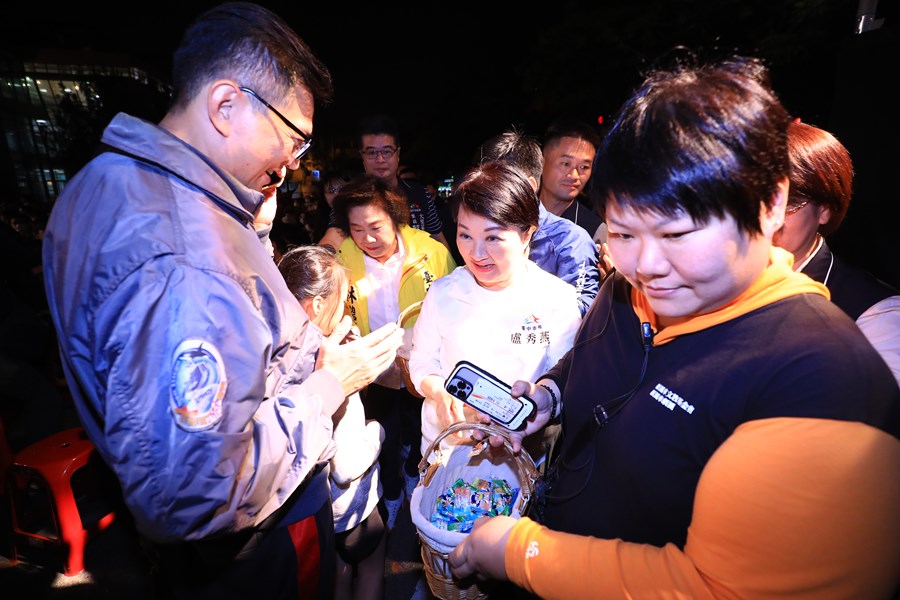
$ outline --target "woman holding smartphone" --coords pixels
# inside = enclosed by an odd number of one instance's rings
[[[414,331],[409,365],[411,381],[425,398],[422,407],[422,453],[426,451],[437,436],[452,423],[467,420],[462,401],[445,390],[444,383],[459,361],[466,360],[507,383],[539,375],[554,365],[572,345],[581,317],[575,287],[543,270],[528,258],[530,240],[538,226],[539,211],[537,195],[521,169],[501,161],[488,161],[469,170],[456,188],[452,200],[458,206],[457,247],[466,264],[433,285],[422,306]],[[536,462],[540,462],[548,450],[539,438],[534,440],[529,450]]]

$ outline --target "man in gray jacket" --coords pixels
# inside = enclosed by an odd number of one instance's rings
[[[119,113],[102,134],[103,151],[70,181],[52,211],[44,240],[43,261],[49,306],[58,335],[66,377],[86,432],[117,477],[139,533],[153,550],[177,597],[297,597],[299,557],[289,529],[321,506],[309,480],[330,454],[332,415],[348,395],[364,387],[393,362],[403,332],[392,323],[362,339],[341,345],[350,328],[349,317],[325,339],[290,293],[273,260],[268,236],[276,209],[276,189],[311,145],[315,104],[332,98],[331,74],[284,21],[261,6],[233,2],[210,9],[190,26],[174,56],[172,107],[158,125]]]

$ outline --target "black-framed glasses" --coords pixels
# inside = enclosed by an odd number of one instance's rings
[[[394,156],[399,149],[399,148],[389,146],[378,149],[370,148],[362,150],[361,153],[365,158],[372,160],[376,159],[379,156],[386,160]]]
[[[788,204],[785,210],[785,215],[792,215],[796,213],[808,204],[809,200],[804,201],[797,204]]]
[[[294,160],[301,158],[310,148],[313,140],[312,136],[303,132],[300,128],[295,125],[281,113],[252,89],[245,87],[239,87],[240,90],[254,97],[271,111],[290,129],[299,136],[302,142],[294,154]]]

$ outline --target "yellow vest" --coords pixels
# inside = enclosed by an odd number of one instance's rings
[[[413,303],[421,301],[433,281],[453,271],[457,266],[452,256],[447,248],[424,231],[403,225],[398,231],[406,251],[400,279],[398,304],[401,311]],[[359,285],[366,275],[364,259],[364,254],[350,237],[346,237],[337,252],[338,260],[347,267],[350,273],[350,286],[348,296],[345,302],[345,314],[349,314],[362,335],[367,335],[370,331],[367,302],[368,287]],[[402,325],[406,328],[412,327],[418,317],[416,312],[404,321]]]

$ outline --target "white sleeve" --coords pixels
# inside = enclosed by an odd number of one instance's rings
[[[561,308],[556,317],[558,321],[558,330],[564,333],[552,340],[548,349],[549,368],[556,364],[572,347],[577,333],[582,321],[582,316],[580,311],[577,306],[577,302],[573,303],[564,297],[559,304]],[[577,298],[577,293],[572,287],[571,294],[571,298]],[[570,296],[567,292],[566,296]]]
[[[856,323],[865,336],[889,366],[895,378],[900,386],[900,295],[889,297],[875,304],[868,309],[857,319]]]
[[[424,395],[420,385],[423,379],[430,375],[442,376],[440,353],[442,342],[438,326],[439,313],[437,289],[433,288],[426,295],[417,320],[414,327],[409,363],[410,378],[419,393]]]
[[[334,428],[334,439],[337,449],[331,460],[331,478],[340,485],[346,486],[349,482],[359,478],[371,467],[378,458],[384,436],[382,427],[374,421],[370,424],[366,424],[364,409],[359,394],[355,393],[348,398],[345,410]]]

